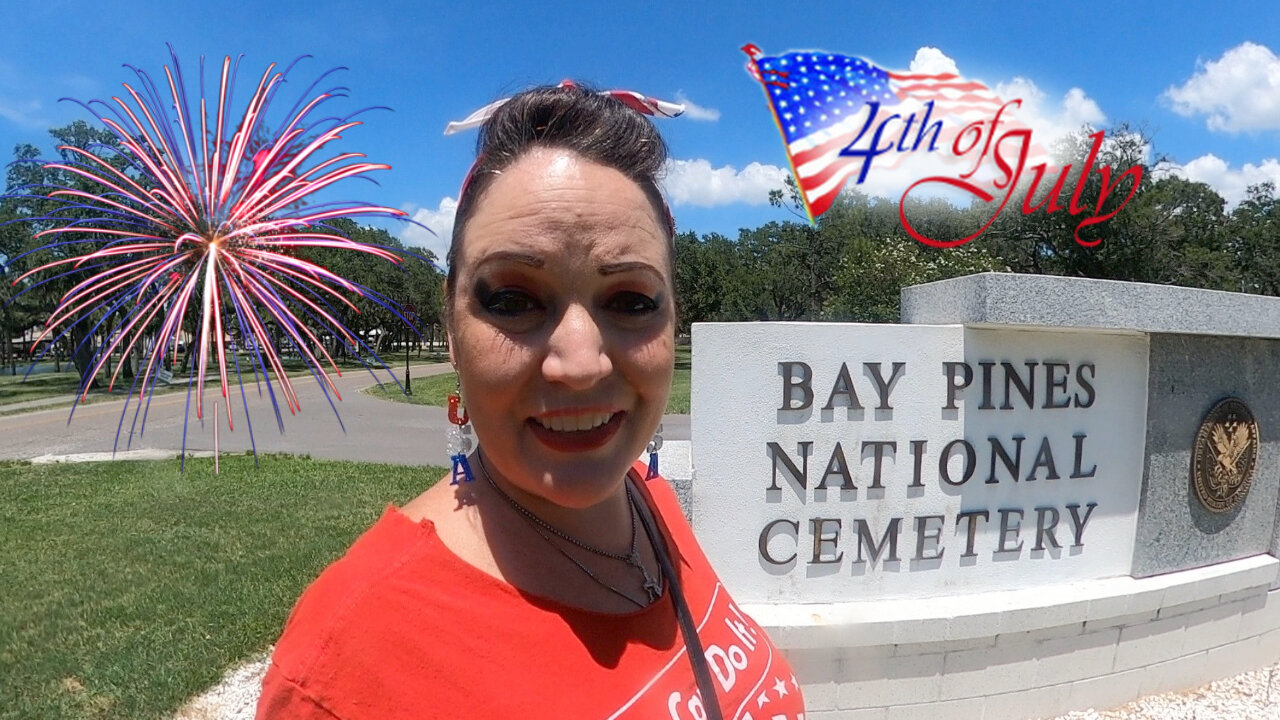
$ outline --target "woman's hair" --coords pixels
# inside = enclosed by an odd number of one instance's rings
[[[464,184],[457,207],[447,262],[449,269],[446,285],[450,284],[460,258],[460,245],[469,219],[475,212],[488,186],[502,171],[534,148],[560,148],[572,151],[591,161],[618,171],[637,183],[651,202],[657,221],[671,243],[673,231],[668,210],[657,186],[657,177],[667,158],[667,147],[650,120],[618,100],[586,86],[566,85],[533,88],[509,98],[482,126],[477,144],[477,158]]]

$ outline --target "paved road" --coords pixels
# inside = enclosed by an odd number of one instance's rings
[[[315,458],[357,460],[413,465],[449,465],[444,440],[448,423],[445,409],[381,400],[359,391],[375,383],[367,372],[349,371],[335,381],[343,400],[335,403],[346,429],[344,433],[317,383],[311,378],[294,378],[294,385],[303,411],[291,417],[282,402],[284,433],[279,433],[268,397],[258,398],[251,384],[246,388],[257,451],[308,454]],[[28,459],[40,456],[112,451],[123,404],[123,399],[80,406],[68,427],[68,407],[63,407],[0,417],[0,459]],[[184,392],[156,396],[151,402],[145,434],[128,439],[134,405],[130,404],[117,448],[176,450],[182,447]],[[225,453],[241,453],[251,448],[238,391],[232,386],[234,432],[227,432],[224,406],[218,448]],[[186,442],[187,450],[213,450],[212,422],[207,420],[218,391],[212,386],[206,392],[206,421],[203,426],[191,413]],[[664,417],[664,437],[673,440],[689,440],[689,415]],[[414,378],[451,371],[447,363],[413,366],[411,373]],[[385,370],[378,377],[386,380]]]

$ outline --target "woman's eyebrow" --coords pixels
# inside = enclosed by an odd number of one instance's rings
[[[497,251],[486,256],[477,263],[477,267],[492,262],[510,261],[524,264],[536,268],[544,268],[545,262],[543,258],[530,254],[507,250],[505,251]]]
[[[598,269],[598,273],[603,276],[608,275],[635,270],[646,270],[656,275],[661,279],[663,275],[652,265],[643,261],[623,261],[625,262],[612,263],[601,265]]]

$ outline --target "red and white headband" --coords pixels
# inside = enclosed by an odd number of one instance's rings
[[[607,90],[597,94],[613,97],[632,109],[644,115],[673,118],[684,114],[685,108],[684,104],[673,103],[649,97],[633,91],[625,90]],[[481,126],[499,108],[511,99],[502,98],[475,111],[463,120],[450,122],[445,129],[444,134],[449,135]],[[560,87],[573,87],[576,85],[570,80],[565,80],[560,83]]]
[[[674,118],[684,113],[686,107],[682,104],[669,102],[646,96],[630,90],[610,90],[598,92],[599,95],[613,97],[635,111],[648,116]],[[443,134],[449,135],[481,126],[503,105],[512,98],[502,98],[476,110],[463,120],[449,122]],[[478,156],[465,176],[459,192],[459,202],[465,194],[480,160]],[[672,238],[675,234],[674,218],[664,198],[662,202],[666,222]],[[559,84],[560,87],[577,87],[573,81],[566,79]]]

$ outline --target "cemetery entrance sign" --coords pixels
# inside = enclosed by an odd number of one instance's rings
[[[737,419],[695,437],[698,467],[710,451],[709,466],[737,481],[712,483],[698,494],[693,514],[737,537],[717,538],[715,566],[748,589],[742,601],[833,601],[866,595],[871,587],[879,598],[910,597],[1114,576],[1129,572],[1140,486],[1121,479],[1141,476],[1146,397],[1132,378],[1145,376],[1147,343],[1138,333],[1085,338],[1063,333],[934,327],[796,323],[700,326],[694,348],[734,352],[734,373],[698,378],[697,392],[710,392],[720,412]]]
[[[904,290],[903,324],[767,323],[695,324],[693,331],[691,517],[704,547],[734,597],[769,630],[793,661],[812,710],[844,714],[948,711],[948,717],[1024,718],[1125,700],[1270,664],[1280,653],[1280,596],[1275,596],[1280,451],[1280,299],[1079,279],[984,274]],[[1233,318],[1240,326],[1201,322],[1201,318]],[[1206,491],[1220,502],[1203,505]]]

